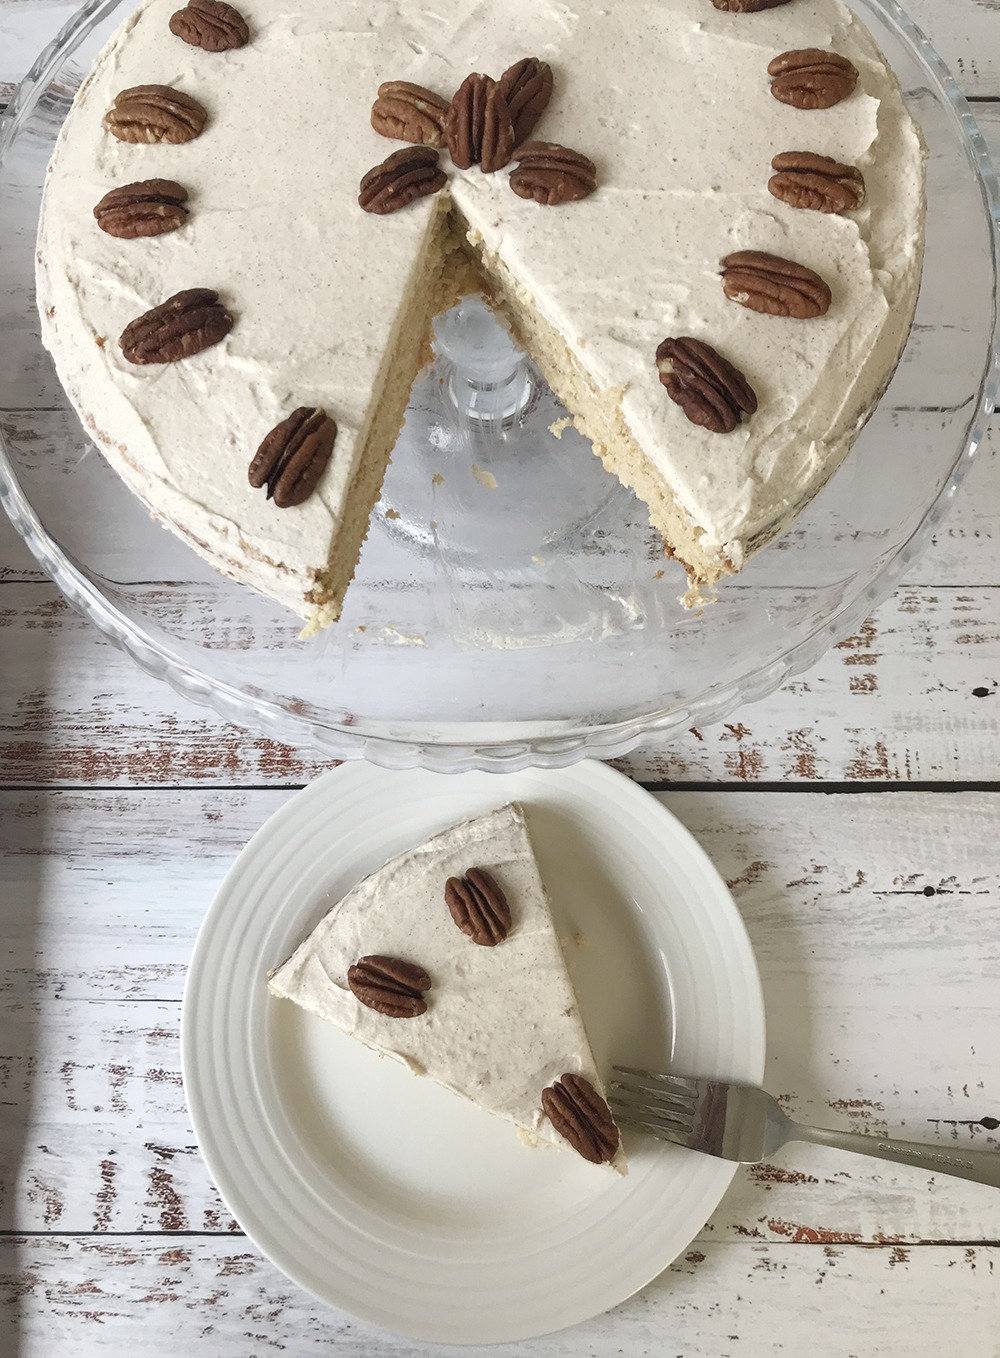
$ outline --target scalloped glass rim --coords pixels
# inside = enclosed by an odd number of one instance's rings
[[[388,768],[422,767],[441,772],[518,770],[529,766],[562,767],[587,757],[614,758],[634,749],[647,735],[667,736],[719,720],[737,705],[765,697],[789,678],[813,665],[838,636],[850,635],[866,615],[889,595],[940,524],[977,451],[1000,389],[996,283],[1000,266],[1000,188],[983,139],[964,96],[926,36],[894,0],[868,0],[894,23],[947,101],[962,130],[979,185],[992,242],[993,292],[991,357],[986,365],[966,437],[948,478],[913,532],[884,560],[876,577],[861,585],[857,594],[778,658],[733,681],[709,687],[694,701],[650,712],[641,718],[551,733],[551,724],[535,722],[448,724],[456,739],[439,739],[440,728],[423,732],[413,723],[409,735],[397,737],[302,719],[280,704],[260,699],[207,675],[148,637],[71,562],[44,528],[20,486],[0,431],[0,501],[29,549],[71,604],[150,676],[163,680],[182,696],[209,707],[224,718],[332,759],[364,758]],[[52,70],[89,28],[117,8],[121,0],[88,0],[37,58],[0,119],[0,160],[22,121],[32,113]]]

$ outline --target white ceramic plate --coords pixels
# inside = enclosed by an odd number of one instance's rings
[[[287,1276],[326,1302],[400,1335],[455,1344],[522,1340],[570,1325],[617,1305],[663,1270],[696,1235],[729,1185],[735,1167],[639,1136],[624,1137],[631,1171],[624,1181],[556,1149],[526,1150],[509,1127],[267,992],[266,971],[283,961],[335,900],[386,859],[460,819],[516,799],[525,804],[541,870],[560,921],[581,940],[570,963],[598,1063],[607,1074],[611,1061],[760,1082],[764,1061],[764,1015],[759,979],[748,939],[727,887],[694,839],[654,798],[603,765],[591,763],[560,771],[528,770],[510,775],[389,772],[364,764],[348,764],[322,777],[283,807],[244,848],[212,905],[197,941],[185,995],[182,1034],[184,1082],[197,1140],[220,1192],[247,1235]]]

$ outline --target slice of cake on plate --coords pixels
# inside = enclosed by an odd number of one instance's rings
[[[520,806],[512,804],[453,826],[394,859],[358,884],[327,914],[294,953],[268,978],[271,992],[332,1023],[379,1053],[389,1055],[484,1109],[512,1121],[523,1140],[557,1145],[624,1174],[627,1165],[587,1036]]]

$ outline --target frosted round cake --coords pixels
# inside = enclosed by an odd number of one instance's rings
[[[427,359],[431,319],[468,289],[483,288],[611,471],[636,491],[695,590],[735,570],[794,519],[842,461],[892,375],[910,327],[920,280],[924,211],[923,146],[895,79],[868,32],[839,0],[513,0],[458,0],[439,8],[407,0],[241,0],[237,8],[211,0],[143,0],[99,56],[62,129],[46,183],[38,240],[38,297],[44,337],[69,397],[104,455],[154,514],[219,569],[286,604],[315,627],[338,618],[416,374]]]

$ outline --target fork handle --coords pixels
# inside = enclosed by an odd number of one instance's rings
[[[796,1139],[867,1155],[1000,1188],[1000,1152],[975,1149],[944,1150],[934,1145],[808,1126],[803,1124],[793,1124],[792,1136]]]

